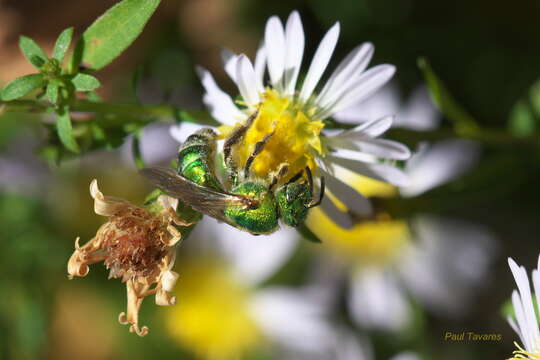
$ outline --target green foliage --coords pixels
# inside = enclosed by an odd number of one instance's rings
[[[22,35],[19,40],[19,46],[23,54],[28,61],[37,68],[40,68],[47,62],[48,58],[40,46],[31,39]]]
[[[57,111],[58,116],[56,124],[58,136],[59,138],[66,148],[73,152],[78,153],[80,150],[78,145],[73,135],[73,131],[68,107],[65,106]]]
[[[98,79],[91,75],[82,73],[77,73],[79,74],[75,75],[71,81],[77,91],[91,91],[95,90],[100,87],[100,83]]]
[[[46,82],[42,74],[30,74],[13,80],[5,86],[1,93],[1,99],[5,101],[15,100],[24,96],[35,90],[36,90],[44,86]]]
[[[59,90],[59,86],[58,85],[53,83],[49,83],[47,86],[46,91],[46,98],[54,105],[56,105],[58,101]]]
[[[478,130],[478,125],[475,119],[462,107],[458,103],[453,97],[440,79],[433,70],[427,59],[423,58],[418,58],[418,66],[422,72],[426,81],[431,96],[433,101],[439,109],[453,124],[456,132],[465,134]]]
[[[161,0],[123,0],[108,10],[91,25],[83,34],[76,46],[73,58],[73,69],[76,69],[80,63],[93,70],[98,70],[109,64],[125,50],[139,35],[159,4]]]
[[[524,101],[519,101],[513,108],[511,112],[508,124],[509,131],[514,135],[518,137],[524,137],[531,136],[536,130],[536,123],[534,115],[529,105]]]
[[[72,39],[73,33],[73,26],[64,30],[59,36],[55,44],[52,57],[60,62],[62,62],[69,47]]]

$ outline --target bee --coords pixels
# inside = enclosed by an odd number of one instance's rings
[[[284,164],[267,179],[253,179],[250,175],[250,167],[257,155],[263,150],[264,146],[272,134],[267,135],[264,139],[255,144],[253,152],[247,160],[242,173],[238,170],[231,157],[231,150],[244,136],[249,126],[250,120],[248,124],[238,128],[226,139],[223,148],[223,161],[225,173],[221,181],[216,168],[217,135],[211,128],[204,128],[189,136],[179,150],[177,172],[170,168],[155,167],[142,169],[141,174],[154,185],[169,195],[178,199],[198,212],[224,222],[236,228],[257,235],[274,233],[279,227],[279,218],[286,226],[297,227],[302,225],[307,216],[308,210],[320,204],[324,195],[324,178],[321,177],[321,184],[318,198],[315,197],[312,173],[308,166],[293,176],[286,182],[278,186],[278,184],[288,172],[288,165]]]

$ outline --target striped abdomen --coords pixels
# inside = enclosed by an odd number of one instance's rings
[[[214,159],[216,147],[216,140],[217,134],[212,130],[208,128],[204,128],[189,136],[178,152],[178,172],[186,178],[202,186],[213,188],[217,190],[223,190],[220,184],[214,173]]]

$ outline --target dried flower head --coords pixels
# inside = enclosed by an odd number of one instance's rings
[[[88,274],[90,264],[102,261],[110,271],[109,278],[119,278],[127,285],[127,314],[123,312],[119,315],[119,323],[130,324],[130,332],[134,332],[141,336],[145,336],[149,329],[145,326],[139,329],[138,314],[144,297],[155,294],[156,305],[175,305],[175,297],[170,294],[179,275],[172,270],[175,259],[175,248],[181,238],[181,233],[174,225],[187,226],[191,224],[185,222],[176,215],[177,200],[161,194],[152,207],[145,208],[136,206],[123,199],[105,196],[98,189],[97,181],[93,180],[90,185],[90,193],[94,200],[94,210],[96,214],[109,217],[108,221],[100,227],[95,236],[83,246],[79,246],[79,237],[75,242],[75,250],[68,263],[68,273],[70,279],[76,276],[83,277]]]

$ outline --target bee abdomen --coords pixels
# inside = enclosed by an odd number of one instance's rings
[[[188,179],[202,186],[209,187],[219,190],[223,189],[214,173],[214,160],[217,134],[212,129],[204,128],[189,136],[186,141],[179,150],[178,159],[178,173]]]

